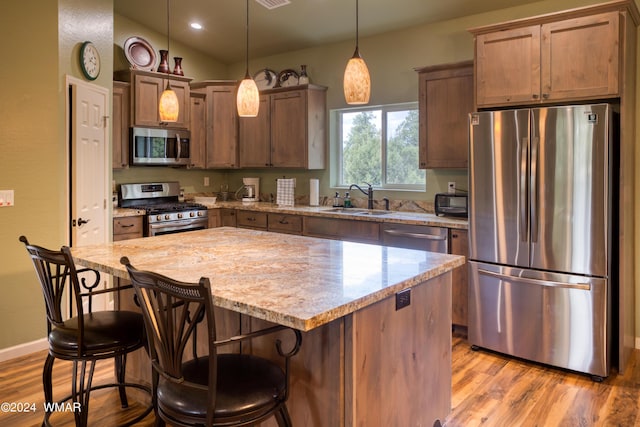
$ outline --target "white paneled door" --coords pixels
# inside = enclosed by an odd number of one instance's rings
[[[71,246],[82,246],[108,242],[108,225],[109,175],[107,165],[109,160],[108,151],[108,125],[109,91],[105,88],[79,80],[74,79],[69,81],[70,95],[69,113],[70,117],[70,155],[71,239]],[[94,309],[103,309],[111,305],[109,301],[93,298]],[[100,288],[107,285],[108,277],[104,276]],[[87,276],[87,282],[94,280],[93,276]]]

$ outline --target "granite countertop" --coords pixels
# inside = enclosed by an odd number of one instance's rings
[[[339,212],[334,207],[322,206],[315,207],[299,205],[288,207],[279,207],[275,204],[267,202],[258,202],[246,203],[235,201],[231,201],[221,202],[217,201],[212,204],[203,203],[210,209],[221,208],[243,209],[273,213],[281,213],[294,214],[306,216],[316,216],[332,218],[337,218],[384,223],[400,223],[416,225],[424,225],[462,229],[468,229],[468,220],[448,217],[439,216],[430,213],[395,211],[373,210],[354,208],[346,209],[338,208]],[[368,212],[374,214],[366,214],[362,212]]]
[[[127,278],[126,269],[119,262],[121,256],[127,256],[136,268],[154,271],[181,281],[196,282],[203,276],[210,278],[215,305],[258,318],[306,331],[330,322],[453,269],[464,264],[465,258],[460,256],[397,248],[227,227],[189,232],[187,240],[184,234],[173,234],[81,247],[72,248],[74,260],[79,265],[95,269],[123,278]]]
[[[113,218],[129,217],[134,216],[138,216],[145,215],[145,211],[140,209],[120,208],[113,208],[113,215],[112,213]]]

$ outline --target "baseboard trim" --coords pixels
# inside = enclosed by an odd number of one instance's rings
[[[0,362],[2,362],[15,358],[39,351],[44,350],[48,348],[48,342],[46,338],[42,338],[31,342],[21,344],[3,349],[0,349]]]

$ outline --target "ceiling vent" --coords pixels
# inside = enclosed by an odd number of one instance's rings
[[[287,5],[291,3],[290,0],[256,0],[257,3],[270,10],[275,9],[279,7]]]

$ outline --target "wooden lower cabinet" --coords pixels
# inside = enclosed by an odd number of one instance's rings
[[[317,237],[349,241],[369,243],[379,243],[380,239],[380,228],[379,223],[364,221],[314,217],[303,217],[303,235]]]
[[[267,227],[268,231],[291,234],[302,234],[302,217],[298,215],[284,214],[280,214],[268,213]]]
[[[236,219],[236,213],[235,209],[228,209],[222,208],[224,209],[219,209],[219,226],[222,227],[227,226],[232,227],[236,227],[237,222]]]
[[[452,271],[452,324],[460,326],[468,327],[468,265],[466,262],[464,266],[458,267]],[[451,254],[464,256],[468,258],[469,253],[468,242],[468,234],[467,230],[459,229],[450,229],[450,250]]]
[[[118,241],[144,237],[143,236],[143,216],[132,216],[128,217],[119,217],[113,219],[113,241]]]

